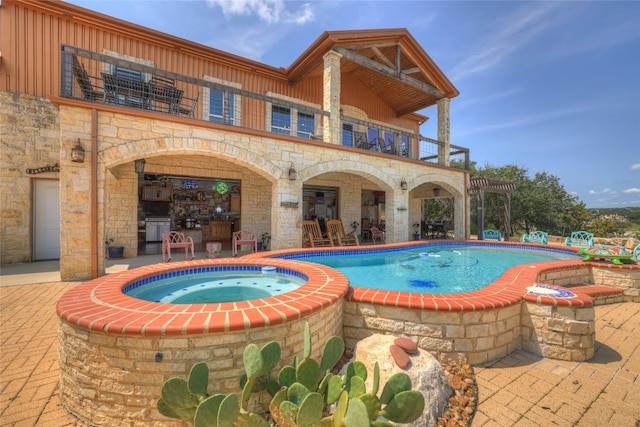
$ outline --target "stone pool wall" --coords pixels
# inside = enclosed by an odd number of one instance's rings
[[[638,265],[617,265],[610,263],[584,262],[572,267],[566,268],[559,268],[544,270],[539,276],[538,280],[543,283],[552,284],[563,286],[573,285],[594,284],[623,289],[623,298],[628,301],[636,302],[640,302],[640,269]]]
[[[521,349],[534,354],[554,359],[572,361],[584,361],[589,359],[593,356],[595,348],[595,311],[593,305],[585,307],[562,306],[541,304],[535,302],[525,301],[522,308],[521,343]]]
[[[261,347],[269,341],[278,341],[282,347],[281,365],[292,363],[294,356],[302,357],[303,351],[304,324],[308,321],[311,328],[314,357],[319,359],[323,345],[330,336],[342,334],[344,304],[342,300],[307,317],[274,326],[212,334],[150,337],[98,333],[62,321],[59,330],[59,361],[62,366],[60,386],[61,400],[69,411],[91,425],[172,425],[171,420],[159,414],[156,408],[162,385],[168,378],[176,376],[186,379],[191,368],[197,362],[206,362],[210,368],[208,393],[240,393],[239,379],[243,373],[242,354],[247,344],[253,343]],[[162,354],[162,361],[156,361],[157,354]]]
[[[476,311],[437,311],[392,307],[351,301],[345,305],[344,324],[344,336],[346,345],[353,348],[357,341],[377,333],[405,336],[417,342],[419,347],[430,352],[441,362],[458,361],[463,358],[472,364],[479,364],[505,356],[519,348],[520,341],[521,308],[519,304],[492,310]]]

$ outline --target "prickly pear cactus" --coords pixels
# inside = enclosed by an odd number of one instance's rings
[[[165,416],[192,421],[195,427],[274,427],[272,423],[259,414],[248,412],[247,405],[252,394],[267,389],[272,396],[269,406],[270,416],[277,427],[394,427],[391,422],[406,423],[414,421],[423,413],[425,403],[423,395],[417,391],[412,391],[410,378],[403,372],[389,378],[378,398],[380,367],[375,365],[372,391],[366,391],[365,381],[368,375],[365,365],[357,361],[348,366],[344,376],[334,375],[330,371],[339,361],[344,351],[344,342],[341,337],[334,336],[327,340],[323,349],[320,364],[311,358],[312,348],[310,327],[307,322],[304,331],[304,349],[302,361],[295,358],[292,365],[282,366],[276,379],[271,378],[271,372],[278,364],[281,354],[280,344],[272,341],[259,349],[254,343],[247,346],[243,354],[245,372],[240,381],[242,391],[240,401],[236,394],[208,396],[206,392],[208,381],[208,366],[202,362],[193,366],[188,381],[173,377],[163,384],[162,397],[158,402],[158,409]],[[333,413],[327,416],[327,407],[335,404]]]
[[[208,372],[208,366],[201,362],[194,365],[191,370],[187,381],[180,378],[171,378],[164,383],[162,389],[162,395],[157,404],[157,408],[162,415],[172,418],[184,420],[193,421],[197,409],[201,402],[207,398]]]

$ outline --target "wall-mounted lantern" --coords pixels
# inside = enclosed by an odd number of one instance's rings
[[[406,191],[408,189],[408,185],[404,177],[403,177],[400,184],[401,189]]]
[[[71,161],[74,162],[80,163],[84,163],[85,155],[85,151],[80,142],[80,139],[78,138],[76,143],[74,147],[72,148],[71,153]]]
[[[297,176],[297,172],[293,164],[293,162],[288,172],[288,176],[289,180],[296,180]]]

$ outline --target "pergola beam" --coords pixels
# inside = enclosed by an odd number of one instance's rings
[[[505,230],[505,241],[509,241],[510,235],[511,209],[511,195],[516,188],[516,184],[512,182],[498,179],[478,177],[470,179],[470,184],[468,190],[468,194],[478,194],[478,239],[483,241],[484,221],[484,192],[505,194],[504,210]]]

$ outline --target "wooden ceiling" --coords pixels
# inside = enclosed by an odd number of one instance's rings
[[[368,87],[396,111],[398,115],[412,113],[433,105],[440,99],[458,96],[457,90],[406,29],[388,29],[384,30],[346,31],[326,32],[299,57],[286,72],[293,84],[306,76],[321,76],[323,72],[323,55],[332,50],[342,55],[341,74],[351,74]]]

